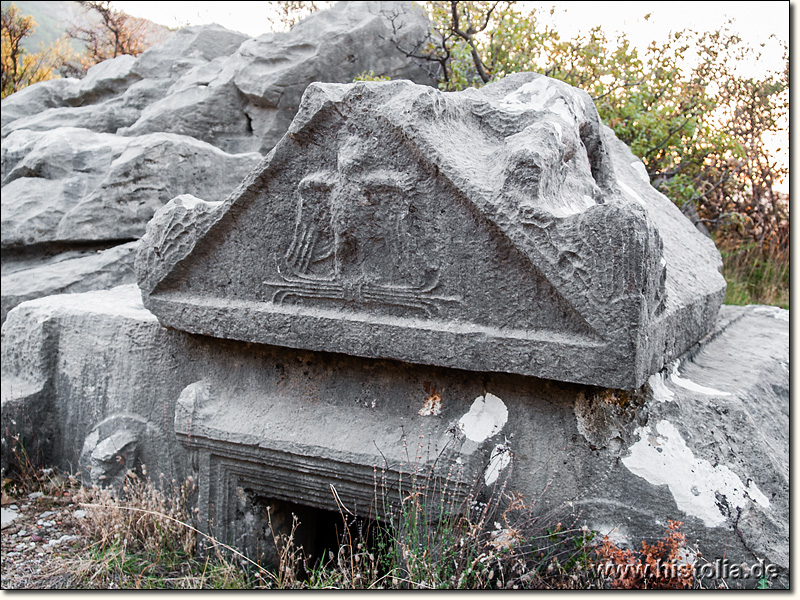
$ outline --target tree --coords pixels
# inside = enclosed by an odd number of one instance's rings
[[[758,243],[778,243],[788,247],[788,198],[774,191],[775,180],[784,174],[764,146],[764,136],[783,131],[780,124],[788,112],[788,59],[786,74],[768,74],[758,81],[738,76],[734,65],[754,52],[727,28],[702,34],[691,30],[673,32],[665,42],[653,43],[641,54],[624,35],[610,41],[599,27],[564,41],[556,31],[540,22],[538,11],[513,2],[461,2],[456,0],[424,3],[433,24],[427,38],[413,48],[397,47],[407,55],[437,65],[440,89],[452,91],[480,85],[518,71],[536,71],[584,89],[593,97],[601,118],[644,162],[653,185],[673,200],[696,224],[702,221],[718,231],[732,223]]]
[[[58,77],[58,70],[70,56],[71,51],[65,41],[61,40],[47,47],[42,47],[38,53],[31,54],[22,47],[22,41],[36,29],[36,23],[32,17],[19,14],[19,9],[12,3],[7,9],[2,9],[0,20],[0,35],[2,39],[2,50],[0,58],[0,81],[2,88],[0,95],[3,98],[33,83],[47,80]]]
[[[84,71],[96,63],[125,54],[137,56],[146,50],[151,44],[148,38],[148,21],[134,17],[123,12],[112,8],[110,1],[93,1],[79,0],[78,3],[86,10],[99,16],[99,23],[93,26],[79,25],[73,25],[68,32],[69,37],[83,42],[86,46],[86,51],[80,59],[80,65]]]
[[[22,41],[34,31],[36,24],[32,17],[19,14],[18,8],[13,4],[2,10],[2,98],[33,83],[63,76],[83,77],[90,66],[98,62],[124,54],[138,55],[159,39],[159,32],[146,20],[136,18],[111,8],[110,2],[92,2],[80,1],[84,8],[98,15],[98,25],[73,25],[65,37],[33,54],[26,51],[22,46]],[[80,40],[88,47],[82,55],[77,55],[69,43],[69,38]]]
[[[281,0],[270,3],[275,11],[274,16],[269,19],[271,28],[289,29],[302,19],[314,13],[331,7],[334,3],[333,1],[319,0],[304,1],[300,0]]]
[[[738,215],[737,230],[746,230],[758,245],[768,248],[770,252],[788,250],[789,222],[789,197],[775,190],[776,180],[788,175],[788,168],[775,160],[765,142],[766,137],[782,130],[782,122],[788,119],[789,61],[785,50],[785,70],[781,73],[766,74],[762,78],[740,77],[724,77],[720,85],[721,108],[724,115],[722,121],[726,131],[738,144],[736,169],[741,182],[740,193],[733,197],[720,196],[704,206],[710,219],[719,219],[728,214]]]
[[[470,87],[478,87],[511,72],[530,70],[529,65],[514,64],[522,56],[528,59],[535,54],[536,50],[553,31],[536,27],[535,11],[530,13],[528,20],[521,19],[512,2],[459,2],[427,2],[424,6],[433,25],[426,38],[412,48],[398,45],[398,49],[409,57],[429,62],[436,66],[441,90],[455,91]],[[397,21],[398,13],[386,14],[394,26]]]

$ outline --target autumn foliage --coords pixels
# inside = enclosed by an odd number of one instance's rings
[[[684,534],[680,532],[681,522],[670,520],[665,538],[652,544],[643,541],[641,550],[637,552],[629,549],[621,549],[606,537],[596,548],[595,552],[600,560],[602,575],[609,577],[610,587],[617,589],[683,589],[692,588],[694,581],[693,565],[688,562],[685,546],[686,539]]]
[[[12,4],[2,10],[0,21],[0,34],[2,38],[0,68],[0,77],[2,89],[0,96],[3,98],[32,84],[58,77],[57,69],[71,57],[71,50],[63,39],[49,46],[40,48],[39,52],[31,53],[25,50],[22,45],[23,40],[34,32],[37,24],[32,17],[20,14],[19,9]]]

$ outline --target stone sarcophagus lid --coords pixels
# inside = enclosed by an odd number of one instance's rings
[[[497,371],[632,390],[706,334],[713,324],[725,291],[719,254],[668,199],[652,188],[642,163],[600,121],[588,94],[544,76],[524,72],[478,89],[449,94],[405,81],[310,85],[288,133],[228,199],[211,203],[186,195],[174,199],[151,220],[137,258],[137,271],[145,305],[166,326],[198,334],[280,346],[481,371]]]

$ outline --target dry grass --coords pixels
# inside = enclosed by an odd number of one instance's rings
[[[199,531],[191,525],[190,500],[196,488],[191,478],[179,486],[175,481],[167,482],[162,478],[159,487],[146,478],[146,469],[142,478],[129,470],[123,488],[117,492],[110,488],[81,488],[74,499],[86,510],[83,533],[91,542],[85,554],[72,567],[75,585],[94,589],[222,589],[251,587],[253,583],[246,572],[221,552],[215,551],[201,558],[195,553]]]
[[[636,566],[672,563],[684,557],[685,538],[671,525],[664,540],[643,544],[640,553],[616,547],[607,540],[597,540],[594,532],[559,519],[557,513],[537,514],[536,505],[517,494],[505,494],[503,482],[495,486],[488,497],[467,494],[466,512],[459,512],[451,494],[435,492],[435,486],[453,483],[424,477],[420,471],[403,493],[400,505],[387,504],[391,512],[362,527],[344,527],[339,546],[313,565],[308,563],[302,548],[295,543],[296,518],[289,532],[274,536],[280,564],[270,573],[244,558],[234,549],[215,542],[204,557],[195,552],[199,532],[192,526],[187,502],[194,483],[154,485],[152,481],[129,473],[123,490],[80,488],[74,478],[62,484],[71,490],[64,499],[87,511],[82,523],[83,543],[65,554],[50,554],[43,560],[20,567],[9,579],[4,571],[4,587],[18,589],[594,589],[613,588],[653,589],[703,585],[684,570],[672,577],[640,576]],[[351,526],[354,520],[344,504],[340,504],[342,522]],[[603,572],[600,566],[629,565],[633,570]]]
[[[536,502],[528,503],[521,496],[506,494],[506,485],[511,473],[510,464],[493,486],[484,486],[482,478],[465,483],[454,455],[441,454],[433,464],[421,460],[427,449],[421,436],[416,444],[406,448],[407,463],[401,486],[392,488],[387,484],[387,469],[375,469],[375,494],[372,518],[354,528],[355,517],[331,490],[338,503],[343,532],[338,548],[315,564],[297,565],[303,554],[293,545],[293,532],[276,538],[276,545],[285,563],[280,566],[276,587],[324,589],[426,589],[583,588],[597,585],[590,568],[592,532],[558,520],[556,512],[537,514]],[[437,460],[449,465],[445,471],[436,470]]]
[[[162,476],[161,485],[157,486],[148,480],[146,470],[141,478],[133,471],[129,471],[122,489],[117,493],[111,488],[81,488],[76,496],[76,501],[87,510],[86,534],[94,539],[101,548],[118,544],[131,551],[148,553],[156,557],[165,552],[191,554],[196,544],[196,532],[183,524],[189,516],[189,499],[194,490],[194,482],[190,479],[179,487],[174,480],[167,485]],[[161,490],[170,490],[169,494]]]
[[[338,546],[312,565],[295,541],[297,519],[288,533],[273,534],[280,561],[277,569],[270,573],[229,547],[212,540],[205,557],[196,553],[199,532],[192,524],[191,511],[194,483],[190,480],[180,485],[160,478],[158,486],[149,478],[129,472],[121,489],[81,488],[72,477],[68,483],[75,506],[87,511],[81,522],[83,545],[67,557],[54,556],[35,573],[21,573],[13,587],[32,589],[223,589],[443,589],[552,588],[583,589],[603,586],[592,570],[592,532],[560,522],[554,513],[536,515],[536,504],[504,492],[511,468],[489,489],[476,480],[467,491],[454,463],[444,477],[436,475],[432,466],[423,470],[416,461],[410,461],[404,487],[392,490],[385,487],[385,470],[376,469],[376,498],[374,520],[359,520],[339,501],[342,537]],[[420,458],[421,441],[415,458]]]
[[[32,589],[255,589],[573,589],[698,587],[688,570],[670,578],[640,577],[632,570],[621,575],[602,571],[601,565],[653,565],[659,560],[670,564],[684,557],[685,538],[672,525],[665,540],[643,544],[639,553],[617,547],[578,524],[579,516],[567,520],[568,511],[538,511],[536,500],[505,492],[513,461],[491,487],[478,480],[465,486],[457,463],[451,461],[445,476],[433,466],[420,467],[424,441],[420,440],[401,487],[388,490],[385,469],[375,469],[375,502],[371,519],[357,519],[332,489],[342,522],[340,543],[312,564],[296,541],[297,518],[288,532],[273,535],[279,559],[278,569],[269,572],[234,550],[202,534],[192,524],[194,481],[181,484],[161,478],[158,485],[146,477],[129,472],[121,489],[80,488],[74,478],[54,479],[52,471],[43,479],[69,485],[71,501],[87,512],[82,522],[83,545],[66,556],[53,555],[30,571],[18,570],[10,587]],[[207,538],[205,555],[197,555],[199,535]]]
[[[737,305],[758,304],[775,305],[789,310],[790,290],[790,266],[788,252],[779,252],[774,249],[764,249],[753,243],[735,243],[718,239],[717,244],[723,258],[723,266],[722,273],[728,285],[724,303]]]

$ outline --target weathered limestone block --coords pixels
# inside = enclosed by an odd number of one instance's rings
[[[142,78],[132,70],[137,59],[129,55],[122,55],[99,63],[89,69],[85,78],[79,80],[67,79],[68,84],[59,85],[60,96],[59,101],[51,100],[55,106],[42,110],[33,111],[35,105],[12,121],[3,124],[2,136],[5,137],[11,133],[20,130],[45,131],[61,127],[80,127],[103,133],[115,133],[119,128],[130,125],[137,120],[141,112],[141,107],[127,105],[125,91]],[[3,112],[6,108],[6,100],[3,100]]]
[[[3,131],[3,137],[7,136],[16,131],[48,131],[63,127],[70,128],[81,128],[100,133],[116,133],[118,129],[130,125],[139,118],[141,108],[125,106],[124,97],[118,97],[96,105],[90,105],[78,107],[67,107],[51,108],[39,113],[13,121]]]
[[[52,253],[65,253],[64,260],[92,245],[94,251],[137,238],[155,209],[174,196],[185,193],[222,200],[262,157],[250,151],[268,151],[288,128],[307,83],[320,80],[350,81],[363,70],[432,84],[429,73],[394,48],[395,41],[411,47],[427,30],[426,18],[409,3],[383,3],[348,3],[310,17],[288,33],[263,36],[256,40],[216,25],[183,28],[138,57],[122,56],[93,66],[84,79],[59,79],[33,85],[2,100],[2,220],[3,276],[16,272],[8,285],[22,280],[21,266],[50,268]],[[112,278],[106,261],[102,276],[92,278],[92,286],[42,282],[41,292],[59,287],[71,291],[130,281],[126,266]],[[3,313],[23,298],[30,298],[35,288],[27,283],[22,290],[3,287]],[[215,155],[203,141],[223,151]],[[83,262],[79,270],[84,273],[89,263]],[[75,279],[66,272],[63,279]]]
[[[98,444],[121,431],[129,431],[138,439],[127,448],[136,462],[128,463],[131,468],[143,462],[155,473],[181,478],[185,464],[180,447],[175,443],[172,423],[174,404],[166,395],[177,394],[195,374],[187,372],[183,377],[175,355],[177,349],[183,365],[190,365],[197,350],[185,336],[175,344],[176,334],[160,327],[155,318],[142,307],[133,284],[109,290],[51,296],[23,303],[10,312],[2,330],[2,390],[3,468],[8,466],[8,452],[15,443],[10,437],[18,433],[27,451],[44,464],[73,472],[82,471],[87,481],[93,481],[89,467],[98,462],[106,467],[95,478],[105,475],[112,479],[117,475],[102,450],[95,453]]]
[[[116,95],[95,104],[55,107],[10,122],[3,130],[3,137],[20,130],[47,131],[63,127],[83,128],[99,133],[117,133],[121,129],[131,125],[139,119],[144,108],[164,96],[172,81],[161,77],[160,79],[142,79],[133,83]]]
[[[40,456],[51,465],[82,471],[88,480],[114,481],[117,455],[132,467],[145,462],[151,475],[163,471],[168,477],[198,476],[201,527],[243,549],[263,548],[269,534],[260,528],[263,507],[287,501],[312,509],[338,510],[331,486],[347,509],[367,517],[375,490],[396,501],[400,476],[407,485],[411,471],[423,474],[438,459],[435,472],[478,485],[485,494],[502,485],[533,500],[541,514],[573,512],[578,522],[631,545],[662,536],[667,518],[681,520],[690,543],[697,541],[705,559],[753,563],[760,558],[788,569],[789,455],[789,357],[788,312],[770,307],[723,307],[713,331],[688,353],[649,378],[642,391],[627,393],[504,373],[482,373],[215,339],[163,328],[142,305],[135,285],[106,291],[47,297],[22,304],[10,312],[2,333],[2,431],[4,467],[16,430],[28,443],[39,442]]]
[[[147,106],[164,97],[171,85],[186,71],[233,53],[248,36],[215,26],[185,28],[172,35],[166,43],[152,48],[137,58],[125,55],[93,66],[84,79],[60,79],[33,85],[2,100],[2,249],[2,317],[19,302],[51,293],[78,292],[111,287],[133,281],[131,245],[123,243],[139,237],[152,213],[174,195],[184,192],[205,193],[216,188],[224,197],[261,158],[258,154],[230,155],[192,138],[169,135],[148,135],[133,139],[114,135],[120,128],[133,124]]]
[[[243,42],[233,55],[201,65],[185,73],[163,98],[146,108],[138,121],[120,132],[125,135],[164,131],[190,135],[213,144],[229,152],[257,151],[266,154],[285,133],[295,114],[304,90],[312,82],[349,82],[363,72],[372,70],[377,74],[433,85],[435,81],[421,63],[407,57],[396,47],[413,48],[428,32],[429,24],[423,12],[408,2],[343,2],[303,20],[287,32],[266,34]]]
[[[629,429],[619,460],[606,474],[600,473],[575,507],[592,515],[591,526],[598,530],[615,528],[615,534],[635,546],[639,527],[660,512],[664,516],[674,514],[694,532],[686,538],[718,549],[741,542],[745,550],[742,559],[751,564],[761,557],[785,568],[788,564],[789,420],[789,311],[770,306],[724,307],[714,329],[700,344],[647,381],[651,397],[638,412],[631,437]],[[589,431],[581,432],[597,446],[614,447],[613,431],[607,429],[603,435],[593,438]],[[615,498],[631,498],[635,493],[638,500],[623,513],[611,505]],[[586,411],[576,404],[576,416],[588,431]]]
[[[137,58],[133,71],[143,78],[157,79],[166,77],[174,81],[192,68],[222,57],[231,56],[245,40],[250,39],[247,35],[227,29],[219,25],[210,25],[182,27],[164,43],[150,48]]]
[[[2,153],[2,248],[11,248],[58,242],[101,242],[136,239],[144,233],[146,224],[156,210],[179,193],[211,194],[223,197],[230,193],[247,173],[261,161],[258,153],[230,155],[209,144],[189,137],[160,133],[130,138],[78,129],[63,127],[43,132],[18,131],[4,139]]]
[[[259,144],[254,143],[252,124],[245,111],[246,101],[229,79],[219,80],[218,73],[225,68],[229,60],[222,58],[192,69],[171,86],[163,96],[144,109],[138,120],[119,130],[121,135],[134,136],[160,131],[164,131],[194,137],[232,153],[258,151]]]
[[[186,27],[170,35],[167,41],[151,48],[138,57],[125,55],[95,64],[81,80],[71,78],[51,80],[30,86],[2,100],[2,138],[17,130],[43,131],[59,127],[80,127],[103,133],[116,133],[118,129],[132,125],[140,116],[145,107],[163,98],[170,86],[186,71],[220,57],[231,55],[248,36],[214,25],[198,27]]]
[[[141,79],[141,76],[134,71],[134,67],[137,61],[136,57],[129,55],[123,55],[103,61],[93,66],[87,71],[86,76],[65,91],[63,97],[65,102],[72,106],[80,106],[90,104],[94,104],[111,96],[118,95],[133,83]]]
[[[8,312],[22,302],[53,294],[74,293],[110,288],[129,283],[135,283],[134,261],[139,240],[101,250],[93,250],[62,252],[50,258],[38,257],[31,261],[17,261],[3,265],[2,280],[0,287],[2,291],[0,322],[4,321]]]
[[[1,118],[3,138],[6,134],[6,126],[15,120],[37,114],[52,108],[57,108],[65,106],[64,95],[67,90],[78,83],[75,78],[63,78],[50,80],[26,87],[19,91],[4,98],[1,103],[2,107]]]
[[[449,94],[405,81],[310,85],[289,131],[234,195],[212,210],[192,201],[204,216],[194,225],[190,207],[166,208],[151,220],[136,262],[145,304],[166,326],[223,338],[481,371],[499,371],[632,390],[697,341],[712,326],[725,290],[719,254],[668,199],[649,186],[642,166],[600,121],[588,94],[560,82],[530,73],[513,75],[481,89]]]

